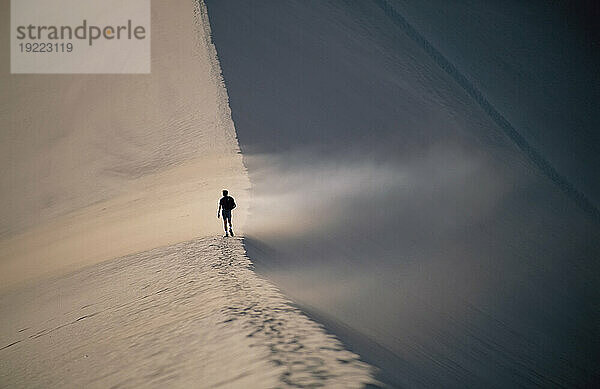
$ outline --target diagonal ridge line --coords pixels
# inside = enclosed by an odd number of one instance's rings
[[[391,5],[385,0],[373,0],[394,23],[398,26],[432,58],[434,62],[458,83],[470,97],[474,99],[478,104],[529,159],[534,165],[552,181],[573,201],[585,212],[593,218],[595,222],[600,222],[600,210],[580,191],[554,168],[549,161],[542,156],[516,129],[483,95],[465,76],[424,37]]]

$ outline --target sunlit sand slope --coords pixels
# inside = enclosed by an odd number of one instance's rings
[[[151,248],[218,233],[221,227],[216,219],[216,204],[222,188],[228,188],[240,204],[235,214],[238,231],[243,227],[245,212],[245,191],[249,184],[242,161],[215,50],[210,40],[210,29],[201,3],[189,1],[152,2],[152,74],[145,75],[10,75],[8,56],[0,57],[0,197],[0,289],[22,280]],[[5,19],[9,17],[9,0],[0,0],[0,11]],[[0,45],[1,52],[8,53],[8,23]]]
[[[0,386],[13,388],[26,387],[262,387],[360,387],[371,380],[371,367],[359,361],[357,355],[345,350],[338,341],[305,316],[277,291],[274,286],[256,275],[239,238],[204,238],[156,249],[91,266],[70,274],[41,283],[35,287],[0,296],[0,315],[3,319],[0,334]]]

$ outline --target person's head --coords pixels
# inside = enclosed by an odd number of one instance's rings
[[[228,194],[228,190],[223,190],[222,192],[223,196],[227,196]]]

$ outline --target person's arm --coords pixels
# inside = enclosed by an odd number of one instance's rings
[[[220,214],[221,206],[220,200],[219,203],[217,213],[217,218],[220,218]]]

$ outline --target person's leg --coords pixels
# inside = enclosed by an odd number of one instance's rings
[[[232,235],[233,237],[232,222],[232,218],[231,213],[228,218],[229,227],[229,231],[230,235]]]
[[[228,231],[227,226],[227,218],[224,214],[223,216],[223,220],[225,233],[227,234]]]

